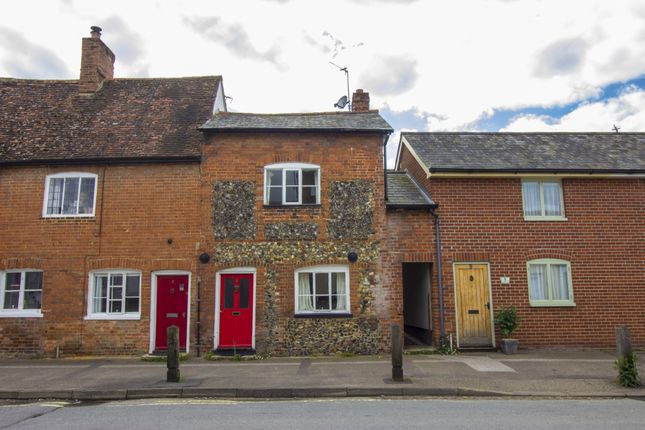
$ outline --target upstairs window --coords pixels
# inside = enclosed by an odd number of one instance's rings
[[[350,310],[349,295],[349,271],[347,266],[319,266],[315,267],[305,268],[296,271],[295,278],[296,314],[316,314],[321,313],[344,314],[349,314]]]
[[[140,284],[141,276],[140,272],[134,272],[125,270],[95,271],[90,276],[90,290],[88,308],[89,309],[87,319],[139,319],[140,315]]]
[[[265,167],[265,180],[264,205],[309,205],[320,204],[320,170],[319,166],[310,164],[290,163],[283,163],[270,165]]]
[[[43,271],[27,270],[10,270],[0,274],[0,315],[13,316],[42,316],[41,311]]]
[[[570,264],[568,261],[555,259],[538,259],[527,262],[529,287],[529,301],[531,306],[574,306]]]
[[[560,180],[522,180],[522,187],[524,218],[527,220],[565,220],[562,188]]]
[[[43,217],[89,217],[94,216],[95,210],[95,201],[97,181],[97,175],[86,173],[62,173],[47,176],[43,213]]]

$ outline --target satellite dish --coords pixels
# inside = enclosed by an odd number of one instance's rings
[[[334,107],[341,109],[342,109],[347,105],[348,101],[348,97],[346,96],[342,96],[334,105]]]

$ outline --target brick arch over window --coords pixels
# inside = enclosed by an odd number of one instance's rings
[[[125,258],[108,257],[104,258],[89,259],[87,262],[87,270],[90,271],[97,270],[101,270],[107,268],[131,268],[141,270],[146,266],[146,261],[141,259]]]
[[[572,251],[559,249],[549,248],[537,248],[526,251],[523,256],[526,261],[532,260],[543,259],[557,259],[569,261],[572,261],[574,256]]]
[[[14,258],[0,259],[0,270],[13,269],[21,269],[26,268],[43,270],[43,259],[31,257],[16,257]]]

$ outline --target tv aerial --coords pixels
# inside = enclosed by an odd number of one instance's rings
[[[349,81],[349,74],[347,66],[342,67],[330,61],[329,63],[331,64],[341,71],[345,73],[346,80],[347,84],[347,95],[342,96],[333,106],[339,109],[344,109],[346,105],[349,111],[351,108],[350,98]]]

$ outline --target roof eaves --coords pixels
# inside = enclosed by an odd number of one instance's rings
[[[156,157],[94,157],[80,158],[54,159],[38,159],[16,160],[0,160],[0,166],[18,166],[41,165],[69,165],[92,164],[111,164],[115,163],[124,164],[141,164],[174,163],[197,163],[201,162],[201,156],[181,156],[163,157],[158,156]]]

